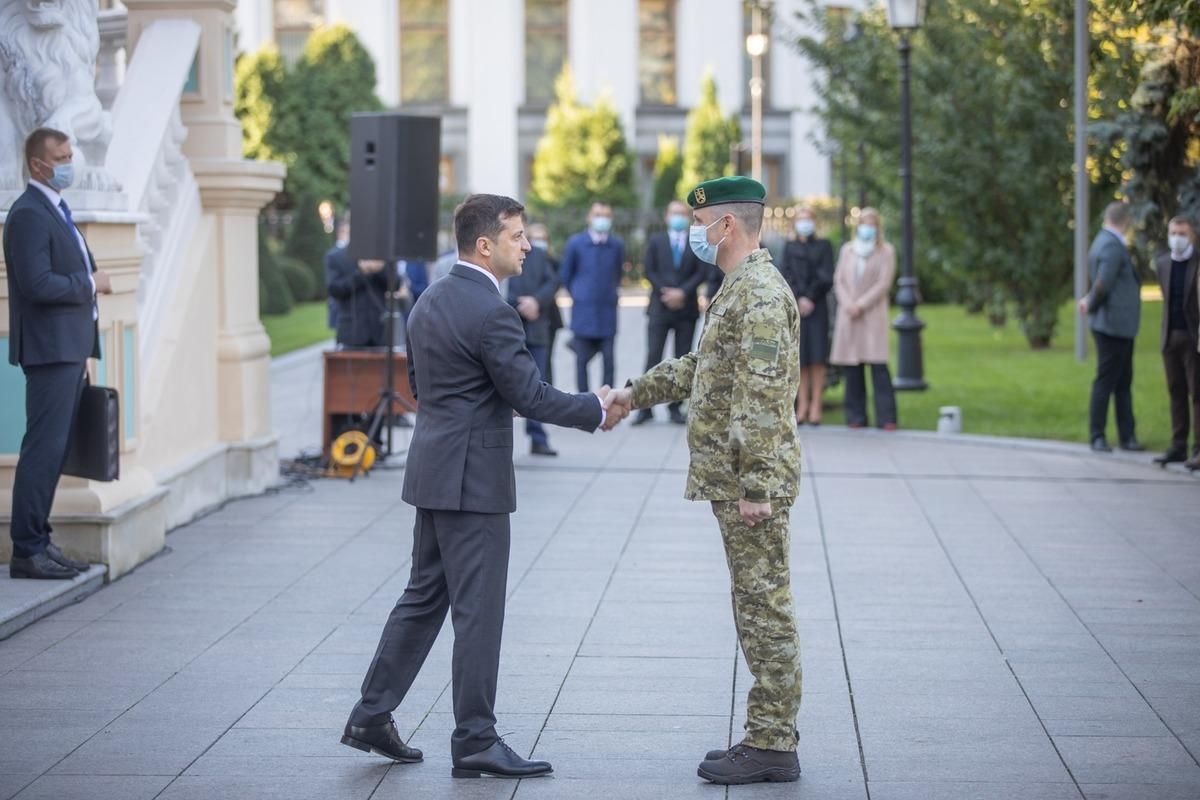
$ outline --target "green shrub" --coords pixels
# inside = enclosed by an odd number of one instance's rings
[[[311,269],[304,263],[296,259],[286,256],[282,256],[278,260],[280,270],[285,279],[292,296],[296,302],[307,302],[319,299],[317,283]]]

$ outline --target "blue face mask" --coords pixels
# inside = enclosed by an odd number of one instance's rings
[[[612,223],[612,219],[605,216],[597,216],[591,220],[590,226],[593,231],[599,234],[606,234],[611,231]]]
[[[815,223],[809,219],[801,219],[795,222],[795,229],[798,235],[806,237],[812,236],[815,232]]]
[[[876,228],[874,225],[866,224],[860,224],[857,228],[856,235],[859,240],[865,242],[873,242],[876,238]]]
[[[47,185],[59,192],[63,191],[72,185],[74,176],[73,164],[69,162],[64,164],[54,165],[52,174],[47,181]]]
[[[540,239],[535,239],[530,242],[533,247],[544,251],[548,250],[548,241]]]
[[[708,229],[722,220],[722,216],[707,226],[699,224],[692,225],[689,230],[689,244],[694,254],[702,261],[715,265],[717,264],[717,250],[726,237],[724,237],[715,245],[708,242],[707,235]]]
[[[671,231],[680,232],[687,229],[689,226],[689,220],[687,216],[680,214],[671,214],[668,218],[668,225]]]

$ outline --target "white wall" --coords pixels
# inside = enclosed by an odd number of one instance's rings
[[[746,90],[742,61],[744,43],[741,3],[728,0],[679,0],[677,10],[676,68],[679,105],[686,108],[693,106],[699,101],[701,81],[705,71],[711,71],[717,83],[719,103],[727,114],[737,112],[742,108]]]
[[[385,105],[390,107],[399,103],[400,96],[399,46],[399,32],[398,3],[393,0],[326,0],[326,18],[329,23],[344,22],[354,31],[375,62],[377,81],[376,93]]]
[[[517,152],[517,110],[524,97],[524,50],[512,44],[523,41],[524,0],[452,0],[450,22],[452,28],[459,27],[463,31],[452,35],[451,71],[453,75],[463,75],[465,83],[453,78],[454,97],[465,99],[468,113],[467,191],[494,193],[515,196],[519,193],[519,176]]]
[[[634,110],[638,104],[639,86],[637,70],[637,0],[569,0],[568,56],[581,99],[592,103],[604,93],[608,94],[620,115],[627,137],[631,136],[635,119]],[[516,41],[520,50],[524,33]]]

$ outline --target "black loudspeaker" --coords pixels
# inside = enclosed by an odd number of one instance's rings
[[[354,113],[351,118],[351,219],[350,256],[355,259],[394,259],[432,260],[436,258],[439,209],[440,141],[440,118],[388,113]]]

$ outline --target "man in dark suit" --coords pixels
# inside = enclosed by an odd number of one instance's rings
[[[324,260],[324,268],[327,291],[336,304],[336,342],[343,347],[372,347],[385,345],[385,326],[387,275],[382,261],[357,261],[349,255],[350,219],[348,214],[339,225],[338,244],[327,253]]]
[[[1123,202],[1112,202],[1105,211],[1103,228],[1093,241],[1089,254],[1089,272],[1092,283],[1090,291],[1079,302],[1080,312],[1088,314],[1097,352],[1097,372],[1092,386],[1089,416],[1089,439],[1094,452],[1111,452],[1105,433],[1110,395],[1114,398],[1119,447],[1128,451],[1140,451],[1144,449],[1136,440],[1131,388],[1132,384],[1134,340],[1140,323],[1140,286],[1125,240],[1133,218],[1129,205]]]
[[[544,375],[544,380],[548,383],[553,384],[554,345],[559,331],[564,327],[562,315],[556,300],[548,306],[547,313],[549,326],[548,332],[546,369]],[[557,277],[561,275],[559,262],[551,251],[548,228],[544,224],[536,223],[529,226],[529,237],[532,247],[544,253],[549,267]],[[561,278],[558,278],[559,286],[561,286]]]
[[[646,372],[661,362],[668,334],[673,336],[675,357],[680,358],[692,350],[696,324],[699,314],[697,290],[709,277],[707,265],[696,258],[688,243],[688,231],[691,219],[688,207],[679,201],[671,201],[665,213],[668,231],[651,235],[647,242],[644,255],[645,274],[651,285],[648,311]],[[675,424],[687,424],[678,401],[668,404],[670,419]],[[637,425],[650,421],[653,417],[652,408],[639,410],[632,424]]]
[[[544,249],[532,248],[526,256],[520,273],[506,281],[507,302],[520,314],[524,328],[526,347],[535,360],[542,380],[547,380],[551,319],[551,310],[555,305],[555,296],[560,284],[557,273]],[[525,424],[526,433],[530,438],[532,455],[557,456],[557,452],[550,445],[545,428],[539,420],[528,418]]]
[[[1176,216],[1168,222],[1168,250],[1156,258],[1156,271],[1164,301],[1164,309],[1160,339],[1170,403],[1172,430],[1171,444],[1164,455],[1154,460],[1161,464],[1200,461],[1200,355],[1197,351],[1200,334],[1200,300],[1196,283],[1200,257],[1195,246],[1196,236],[1192,221],[1186,216]],[[1187,447],[1190,426],[1194,444],[1189,461]]]
[[[577,360],[577,387],[580,392],[588,391],[587,365],[598,352],[603,361],[603,384],[612,385],[615,373],[614,342],[617,326],[618,291],[625,258],[624,242],[611,233],[613,217],[612,209],[607,203],[595,202],[588,213],[588,229],[571,237],[565,245],[560,278],[573,300],[570,323]]]
[[[519,274],[530,245],[525,236],[523,206],[508,197],[473,194],[455,211],[455,229],[460,259],[445,279],[432,283],[416,304],[409,319],[407,343],[410,385],[420,404],[404,479],[403,499],[416,507],[411,577],[407,589],[391,613],[341,742],[403,762],[420,761],[423,755],[400,740],[391,717],[412,684],[451,609],[455,636],[452,667],[453,705],[457,726],[450,742],[455,777],[532,777],[551,773],[550,763],[523,759],[496,734],[494,710],[510,542],[509,514],[515,510],[515,475],[512,462],[514,411],[526,417],[592,432],[605,421],[600,395],[562,393],[540,380],[537,365],[527,349],[520,315],[500,296],[499,281]]]
[[[51,541],[50,511],[69,447],[84,378],[87,357],[100,358],[96,293],[111,293],[109,277],[98,269],[61,193],[73,183],[72,150],[68,135],[52,129],[37,129],[26,140],[24,154],[30,181],[26,191],[13,203],[6,220],[3,245],[9,292],[9,362],[21,366],[26,378],[26,428],[15,473],[12,495],[11,536],[14,548],[9,571],[12,578],[72,579],[90,566],[69,558]]]

